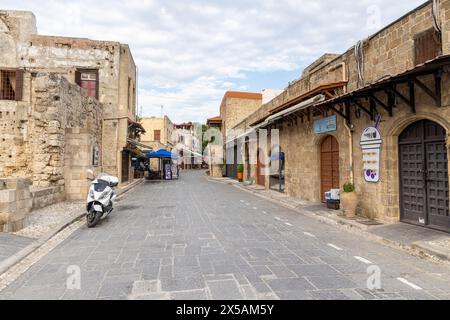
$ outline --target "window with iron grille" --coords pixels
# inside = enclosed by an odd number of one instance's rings
[[[0,100],[14,100],[18,101],[22,100],[23,82],[23,70],[0,70]]]

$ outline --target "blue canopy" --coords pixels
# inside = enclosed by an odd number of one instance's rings
[[[152,153],[147,153],[146,155],[150,158],[170,159],[178,159],[178,156],[166,150],[162,149]]]

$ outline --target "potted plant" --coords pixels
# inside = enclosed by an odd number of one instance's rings
[[[237,169],[237,177],[240,182],[244,181],[243,180],[244,165],[242,164],[238,164]]]
[[[344,213],[347,218],[354,218],[356,215],[356,208],[358,203],[358,199],[357,195],[355,191],[355,186],[353,183],[347,182],[343,187],[343,192],[341,196],[341,202]]]

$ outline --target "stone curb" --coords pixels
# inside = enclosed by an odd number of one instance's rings
[[[32,243],[15,254],[0,263],[0,276],[7,271],[12,267],[38,249],[57,234],[75,222],[84,217],[85,213],[85,211],[74,217],[69,218],[54,229]],[[143,178],[135,182],[131,183],[123,188],[122,190],[119,190],[117,200],[121,200],[125,194],[137,186],[143,183],[145,179]]]
[[[347,231],[357,233],[365,236],[365,238],[378,242],[389,247],[402,250],[412,255],[448,263],[450,260],[450,252],[447,251],[423,241],[416,242],[409,246],[396,241],[390,240],[374,234],[367,232],[368,226],[359,224],[356,221],[348,220],[335,216],[330,216],[328,217],[311,212],[306,215],[304,210],[285,201],[261,194],[256,191],[251,190],[239,184],[225,180],[220,180],[208,177],[207,180],[218,183],[227,184],[239,189],[245,191],[263,199],[276,203],[301,214],[318,220],[324,223],[342,228]]]

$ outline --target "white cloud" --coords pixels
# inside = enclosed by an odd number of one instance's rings
[[[130,45],[140,72],[140,91],[139,104],[144,107],[144,115],[159,115],[161,103],[165,106],[165,112],[175,121],[202,121],[217,114],[224,91],[229,88],[244,90],[251,87],[252,79],[246,73],[298,70],[301,74],[301,69],[325,52],[343,52],[357,40],[375,32],[369,29],[367,8],[374,6],[380,8],[382,26],[399,17],[422,2],[422,0],[394,1],[382,0],[342,1],[278,0],[192,1],[134,0],[123,1],[89,0],[70,1],[66,0],[34,1],[30,0],[0,0],[0,8],[30,10],[36,14],[40,33],[45,34],[86,37],[96,39],[121,41]],[[279,90],[286,84],[280,82]],[[239,78],[239,86],[233,84]]]

